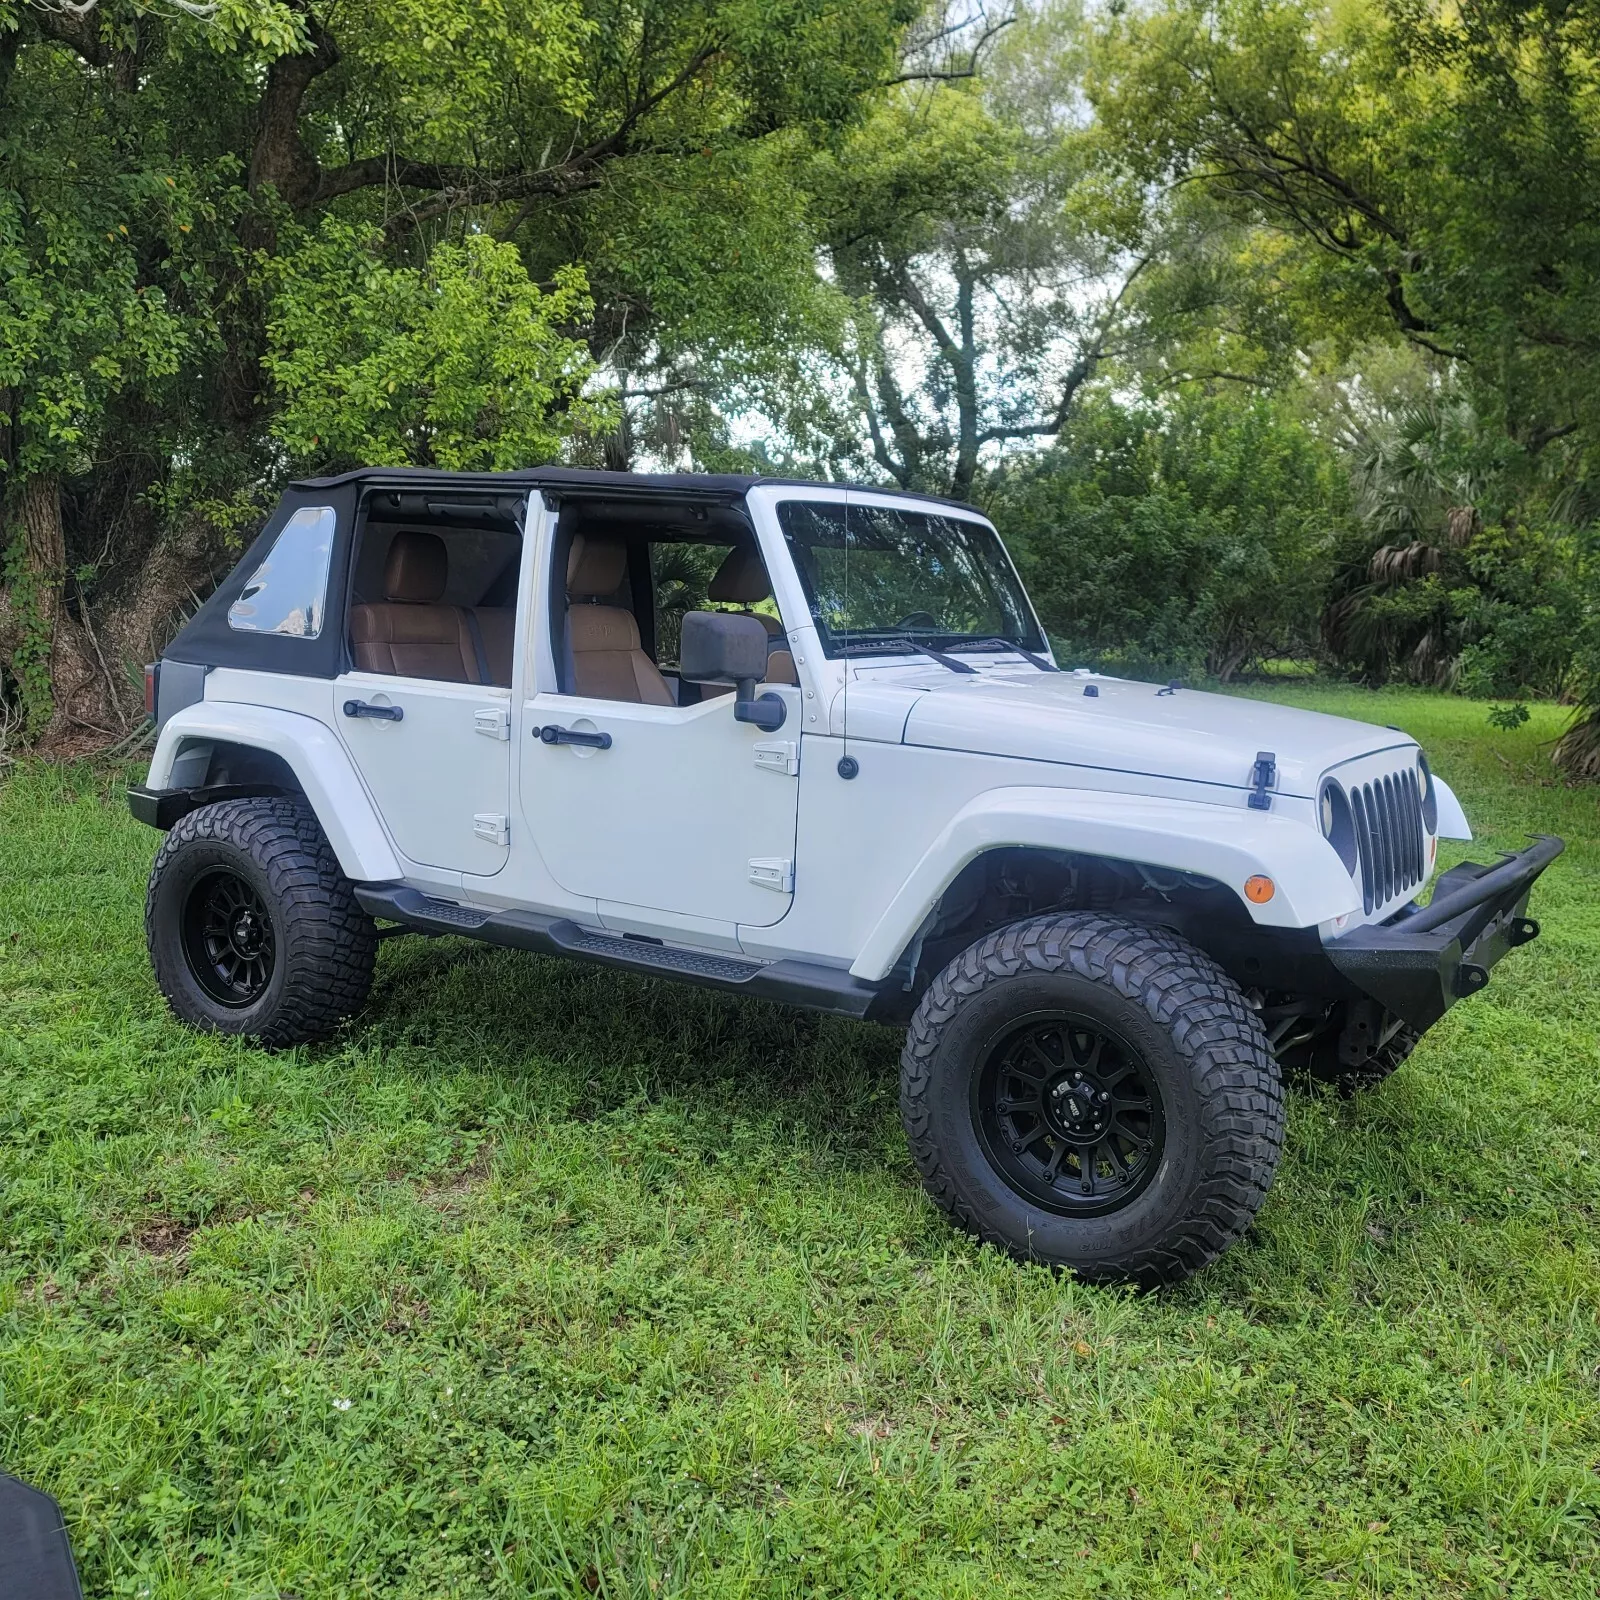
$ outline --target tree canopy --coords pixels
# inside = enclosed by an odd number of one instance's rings
[[[1394,677],[1501,697],[1600,698],[1596,498],[1600,15],[1565,0],[1133,0],[866,0],[845,9],[821,0],[216,0],[0,1],[0,447],[6,558],[0,594],[0,707],[58,743],[132,729],[134,671],[234,557],[287,476],[372,460],[497,467],[539,460],[771,470],[862,478],[975,499],[1003,517],[1059,642],[1089,659],[1230,675],[1284,653],[1377,683]],[[1600,776],[1600,722],[1581,715],[1560,749],[1569,769]]]

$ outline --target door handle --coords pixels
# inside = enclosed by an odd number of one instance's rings
[[[403,709],[398,706],[383,706],[371,704],[360,700],[352,699],[344,702],[342,709],[345,716],[353,718],[363,718],[398,722],[404,719]]]
[[[542,742],[548,745],[566,744],[604,750],[611,748],[613,741],[609,732],[588,732],[551,725],[531,729]]]

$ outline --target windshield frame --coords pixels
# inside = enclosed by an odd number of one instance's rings
[[[890,491],[850,491],[844,496],[791,493],[774,500],[771,508],[785,554],[797,579],[823,655],[831,661],[897,657],[928,659],[927,651],[998,640],[1050,659],[1051,647],[1008,550],[993,523],[973,511],[939,502],[903,503]],[[814,567],[802,554],[816,547],[791,525],[788,508],[801,505],[823,516],[887,514],[900,518],[959,525],[966,547],[979,557],[984,576],[996,589],[1010,594],[991,595],[1017,614],[1016,625],[1002,621],[966,632],[937,627],[864,626],[837,630],[830,624],[817,593]],[[996,646],[995,654],[1010,654],[1006,646]],[[965,660],[983,652],[964,652]]]

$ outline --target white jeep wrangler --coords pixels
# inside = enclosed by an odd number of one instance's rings
[[[1097,1280],[1175,1281],[1205,1265],[1245,1230],[1271,1182],[1283,1138],[1282,1069],[1350,1086],[1380,1076],[1512,946],[1535,937],[1527,893],[1562,844],[1550,838],[1495,866],[1458,865],[1419,908],[1440,837],[1470,837],[1459,805],[1410,737],[1359,722],[1058,667],[994,527],[958,503],[812,483],[541,469],[500,475],[375,469],[293,486],[251,550],[148,674],[160,740],[132,811],[167,834],[153,866],[145,918],[155,976],[186,1022],[279,1045],[322,1037],[363,1005],[381,936],[454,934],[907,1027],[900,1100],[912,1151],[931,1197],[980,1239]]]

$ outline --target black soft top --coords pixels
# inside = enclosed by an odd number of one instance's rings
[[[652,496],[737,502],[758,485],[803,489],[846,488],[900,495],[902,491],[808,480],[709,474],[652,474],[542,467],[503,472],[450,472],[427,468],[375,467],[291,483],[242,559],[165,649],[165,658],[211,667],[234,667],[332,679],[345,667],[345,608],[358,512],[366,493],[385,490],[463,490],[528,494],[540,489],[557,497],[576,496],[622,500]],[[329,506],[336,512],[336,529],[331,549],[323,627],[316,638],[236,631],[228,626],[228,613],[296,510],[308,506]],[[913,494],[912,498],[970,512],[961,502]]]
[[[966,502],[892,487],[812,479],[705,473],[653,474],[544,466],[496,472],[452,472],[420,467],[361,467],[339,475],[294,481],[290,490],[325,491],[350,485],[362,488],[447,486],[492,491],[514,490],[526,493],[541,487],[555,492],[598,491],[624,496],[653,494],[737,498],[757,487],[844,489],[893,495],[969,511],[974,509]]]

